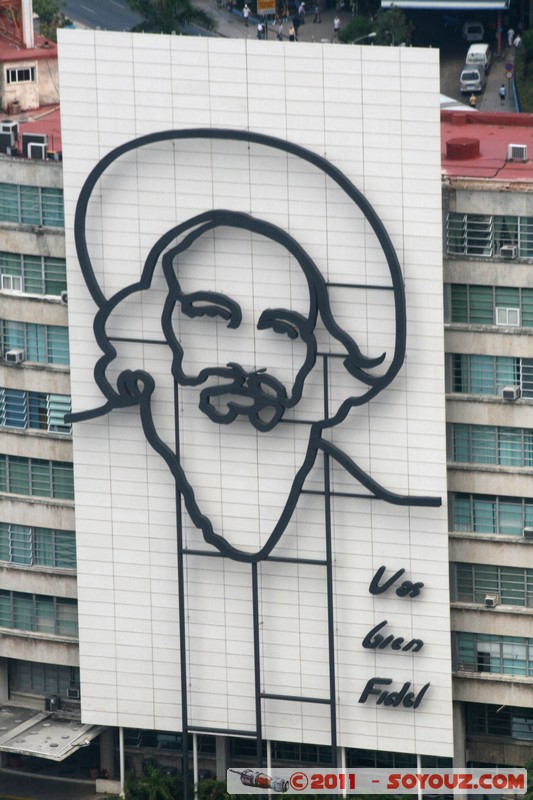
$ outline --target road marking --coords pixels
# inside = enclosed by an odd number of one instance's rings
[[[95,11],[95,10],[80,4],[80,8],[81,8],[93,14],[97,13]]]

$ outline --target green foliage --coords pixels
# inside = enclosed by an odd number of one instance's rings
[[[59,19],[61,14],[61,0],[33,0],[33,9],[43,23],[51,23],[54,21]]]
[[[367,17],[356,15],[351,18],[347,25],[342,28],[339,32],[339,40],[346,44],[352,43],[356,40],[367,35],[373,30],[371,21]],[[374,40],[370,39],[364,39],[359,43],[360,45],[369,44]]]
[[[53,41],[57,41],[57,28],[62,27],[70,22],[60,10],[61,0],[33,0],[33,10],[39,16],[40,22],[40,34],[46,39]]]
[[[228,797],[226,785],[226,781],[218,781],[214,779],[206,779],[198,784],[198,800],[227,800]]]
[[[525,113],[533,113],[533,51],[530,52],[528,59],[528,50],[522,45],[516,53],[514,65],[515,67],[515,78],[521,105],[521,111]],[[525,39],[527,34],[524,34]]]
[[[183,796],[182,774],[168,775],[156,764],[148,762],[143,767],[143,776],[138,776],[133,772],[129,774],[125,782],[124,791],[125,800],[182,800]],[[257,800],[257,795],[231,795],[227,793],[226,782],[212,779],[205,779],[198,784],[198,800]],[[351,796],[350,800],[388,800],[387,796],[379,795],[365,795],[361,796]],[[271,800],[287,800],[288,795],[271,795]],[[322,800],[321,796],[308,795],[305,800]],[[117,795],[111,796],[106,795],[105,800],[121,800]],[[193,787],[190,786],[189,795],[193,798]],[[398,800],[412,800],[409,796]],[[533,796],[525,799],[533,800]]]
[[[413,24],[408,21],[401,9],[392,7],[390,9],[378,11],[374,19],[373,28],[377,35],[374,40],[375,45],[389,45],[398,46],[402,44],[409,44],[414,30]]]
[[[150,32],[170,34],[174,33],[183,33],[184,26],[192,24],[211,31],[215,30],[216,22],[211,16],[194,5],[193,0],[127,0],[130,7],[141,14],[143,21],[132,29],[138,32]]]

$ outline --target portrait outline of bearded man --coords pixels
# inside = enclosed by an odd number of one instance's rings
[[[440,507],[440,497],[402,495],[389,491],[365,472],[349,455],[322,434],[342,423],[353,408],[368,403],[392,382],[403,365],[406,346],[406,314],[404,286],[399,261],[384,226],[369,202],[339,169],[322,157],[292,142],[261,134],[227,129],[194,129],[156,133],[136,139],[113,150],[96,165],[84,184],[78,200],[75,221],[76,248],[84,279],[98,308],[94,323],[95,338],[103,354],[94,368],[95,382],[107,400],[99,407],[69,415],[69,421],[79,422],[108,414],[115,409],[138,406],[143,430],[149,444],[166,462],[193,525],[200,530],[206,543],[228,558],[247,563],[258,563],[271,554],[292,520],[298,501],[319,453],[339,465],[373,497],[395,505]],[[266,146],[300,159],[319,169],[343,191],[363,214],[377,238],[386,257],[394,298],[395,330],[394,351],[384,367],[386,352],[372,358],[364,354],[352,336],[337,323],[331,308],[328,287],[320,269],[300,242],[279,226],[241,211],[218,209],[206,210],[167,230],[152,247],[146,259],[140,279],[107,299],[98,284],[89,255],[86,237],[86,216],[90,197],[100,177],[121,156],[148,144],[189,139],[238,141]],[[332,414],[325,403],[323,417],[309,422],[309,438],[303,459],[296,471],[286,499],[267,537],[253,552],[234,545],[216,525],[198,501],[179,454],[162,439],[154,422],[153,403],[156,381],[146,369],[123,369],[113,382],[108,373],[118,354],[108,330],[110,319],[122,303],[150,289],[156,270],[162,270],[168,290],[160,318],[164,339],[172,354],[172,376],[177,390],[199,389],[198,409],[215,426],[230,426],[244,422],[264,437],[286,421],[302,399],[305,382],[320,358],[316,335],[318,320],[333,342],[341,343],[344,369],[364,390],[343,400]],[[297,345],[302,356],[291,380],[280,380],[273,369],[232,359],[213,365],[192,369],[174,323],[176,312],[185,320],[217,321],[225,326],[228,335],[244,330],[246,313],[238,299],[225,292],[205,290],[188,291],[183,284],[180,265],[188,253],[204,241],[228,229],[245,233],[282,250],[300,268],[307,294],[307,307],[287,307],[289,302],[263,308],[253,322],[256,331],[267,331],[284,336],[289,346]]]

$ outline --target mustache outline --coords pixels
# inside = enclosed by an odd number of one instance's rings
[[[289,398],[286,390],[282,383],[272,376],[266,373],[266,368],[248,371],[236,362],[228,362],[226,369],[216,369],[216,376],[224,378],[229,378],[231,382],[216,386],[205,387],[200,393],[199,409],[214,422],[221,424],[230,424],[239,416],[246,416],[254,427],[261,432],[267,432],[273,429],[281,419],[289,403]],[[226,402],[227,411],[222,412],[211,403],[214,398],[226,397],[240,397],[252,400],[252,404],[248,406],[241,405],[238,401],[230,400]],[[266,420],[260,415],[267,410],[273,410],[273,415]],[[273,390],[268,393],[264,387]]]

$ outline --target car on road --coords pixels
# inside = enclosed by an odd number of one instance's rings
[[[479,21],[466,21],[462,27],[462,38],[467,42],[482,42],[485,36],[484,26]]]
[[[486,78],[484,68],[480,66],[465,64],[461,72],[460,79],[460,91],[462,94],[469,93],[480,93],[484,87]]]
[[[466,64],[474,66],[482,66],[485,72],[488,73],[490,69],[492,58],[492,53],[488,44],[482,43],[476,43],[471,45],[470,45],[466,58]]]

